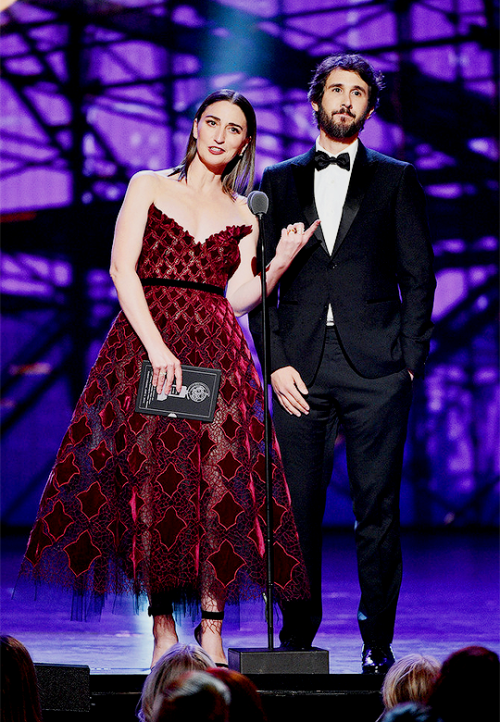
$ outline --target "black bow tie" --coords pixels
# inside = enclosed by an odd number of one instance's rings
[[[341,153],[340,155],[336,157],[330,156],[323,152],[317,150],[314,157],[315,167],[317,170],[321,170],[325,168],[331,164],[335,164],[339,166],[339,167],[348,171],[350,170],[350,158],[348,153],[346,152]]]

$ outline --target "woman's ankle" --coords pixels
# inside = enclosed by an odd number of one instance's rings
[[[215,663],[227,663],[222,640],[222,621],[216,620],[201,619],[201,643],[203,648],[210,656]]]
[[[153,629],[154,645],[153,656],[151,666],[153,666],[163,654],[169,650],[172,646],[178,642],[178,638],[176,630],[175,622],[172,615],[158,615],[153,618]]]

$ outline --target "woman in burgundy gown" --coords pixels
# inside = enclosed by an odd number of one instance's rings
[[[144,171],[133,176],[117,220],[110,270],[122,309],[111,328],[82,393],[43,494],[21,571],[36,580],[72,587],[83,602],[102,600],[107,593],[148,594],[155,642],[153,664],[177,639],[171,605],[201,604],[202,620],[196,636],[215,662],[225,663],[221,632],[224,603],[259,596],[265,587],[265,510],[263,394],[247,343],[235,316],[246,313],[261,301],[260,279],[253,273],[259,225],[238,192],[253,180],[256,126],[253,108],[241,94],[226,90],[210,94],[197,112],[183,163],[172,171]],[[153,384],[159,393],[182,387],[181,364],[221,369],[222,377],[213,423],[137,413],[134,409],[142,360],[149,358],[153,368]],[[300,598],[308,588],[279,453],[274,436],[272,458],[276,592],[279,599]],[[268,292],[315,229],[297,224],[286,229],[267,272]]]

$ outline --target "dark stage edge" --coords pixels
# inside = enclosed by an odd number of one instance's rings
[[[377,675],[340,674],[247,674],[257,687],[269,722],[280,722],[284,719],[345,719],[375,721],[382,711],[380,690],[384,678]],[[44,722],[64,721],[69,722],[76,720],[98,722],[117,718],[122,722],[133,722],[137,719],[135,713],[146,674],[90,674],[89,667],[64,665],[37,665],[36,667],[43,704]]]

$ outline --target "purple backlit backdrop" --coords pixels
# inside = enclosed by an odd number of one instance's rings
[[[436,255],[438,285],[434,317],[436,328],[426,379],[417,383],[406,454],[401,515],[405,525],[498,525],[498,168],[497,164],[498,10],[494,0],[440,0],[384,2],[365,0],[218,0],[96,2],[92,0],[19,0],[2,14],[1,159],[3,234],[2,269],[2,521],[6,527],[30,526],[48,473],[89,367],[118,307],[107,271],[115,217],[129,177],[138,169],[170,167],[181,159],[194,110],[205,95],[218,87],[236,87],[252,100],[258,115],[258,178],[266,165],[305,151],[317,137],[305,93],[312,69],[325,54],[340,50],[359,51],[386,75],[387,87],[378,112],[362,133],[366,145],[414,163],[426,192]],[[353,524],[341,439],[324,522],[332,526]]]

